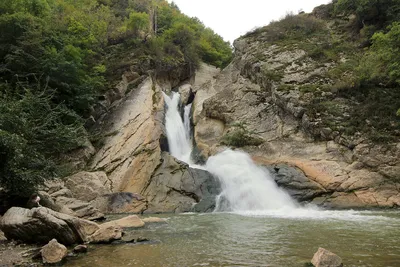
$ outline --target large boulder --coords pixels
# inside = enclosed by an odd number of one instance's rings
[[[96,208],[91,204],[89,202],[83,201],[75,198],[61,197],[61,196],[56,198],[56,202],[55,203],[69,210],[73,211],[72,215],[89,220],[100,220],[104,218],[104,214],[102,213]]]
[[[86,242],[89,236],[99,229],[99,227],[96,223],[54,211],[50,209],[43,207],[28,209],[13,207],[6,212],[0,222],[0,228],[8,239],[13,239],[22,241],[28,243],[47,243],[54,238],[64,245],[70,245],[76,243]]]
[[[49,243],[42,248],[40,252],[42,257],[43,263],[45,263],[52,264],[60,262],[66,257],[68,252],[67,248],[63,245],[59,243],[58,243],[56,239],[52,239]]]
[[[337,255],[323,248],[319,248],[317,252],[314,255],[311,262],[315,267],[341,267],[343,266],[342,259]]]
[[[109,192],[105,189],[102,191],[97,185],[96,181],[87,183],[81,182],[82,187],[70,181],[80,180],[83,176],[89,179],[94,177],[103,176],[100,174],[91,176],[91,173],[86,173],[81,176],[76,175],[74,179],[67,179],[68,184],[71,186],[71,189],[66,187],[66,183],[61,180],[56,180],[51,182],[47,182],[45,188],[39,192],[41,199],[40,204],[45,207],[49,208],[58,212],[85,219],[92,220],[99,220],[104,218],[104,214],[90,203],[90,199],[99,195],[103,192]],[[85,196],[84,191],[88,191],[88,196]],[[89,184],[94,184],[92,189]],[[98,191],[97,195],[92,191]]]
[[[204,170],[191,168],[185,163],[176,159],[166,152],[163,152],[161,161],[159,167],[154,173],[148,186],[143,194],[149,200],[147,212],[185,212],[194,210],[200,212],[212,211],[215,207],[215,198],[220,192],[220,183],[211,174]]]
[[[111,193],[111,184],[107,177],[106,173],[100,171],[96,172],[90,172],[82,171],[66,178],[65,179],[65,186],[72,192],[72,196],[77,199],[88,202],[92,201],[98,197],[106,194]]]
[[[100,225],[101,228],[106,228],[111,226],[123,228],[139,228],[144,226],[146,224],[136,215],[131,215],[120,219],[107,222]]]
[[[122,237],[122,229],[111,225],[112,226],[102,227],[89,237],[88,240],[91,243],[110,243],[115,240],[120,240]]]

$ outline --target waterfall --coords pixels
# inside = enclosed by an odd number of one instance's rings
[[[206,170],[218,178],[221,182],[222,192],[218,198],[216,211],[224,211],[229,210],[238,212],[251,211],[260,211],[278,209],[291,209],[296,207],[296,204],[286,192],[279,188],[267,170],[256,165],[247,153],[228,149],[216,155],[209,158],[206,164]]]
[[[221,183],[222,190],[221,194],[217,197],[217,204],[216,211],[248,212],[249,211],[258,212],[274,210],[291,209],[296,208],[296,203],[289,195],[278,187],[268,171],[256,165],[252,160],[249,155],[243,152],[228,149],[223,152],[209,158],[205,166],[196,165],[191,158],[191,153],[193,149],[191,134],[190,120],[191,104],[187,105],[184,109],[184,119],[183,121],[179,111],[179,103],[180,97],[179,93],[173,93],[171,97],[163,93],[167,109],[165,120],[168,142],[171,155],[182,161],[186,162],[192,167],[205,169],[219,179]]]
[[[171,98],[164,93],[163,93],[165,102],[167,106],[167,111],[165,117],[165,125],[166,129],[169,148],[171,155],[178,159],[191,165],[193,164],[191,159],[192,145],[192,141],[190,135],[190,106],[185,107],[185,125],[182,119],[179,110],[180,94],[174,92]]]

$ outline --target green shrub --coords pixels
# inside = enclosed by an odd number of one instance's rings
[[[136,12],[134,11],[129,14],[129,18],[127,22],[127,27],[133,31],[136,36],[138,36],[139,32],[142,31],[147,31],[147,30],[149,26],[149,16],[147,13],[143,12]]]
[[[281,71],[276,70],[264,69],[266,68],[262,69],[262,75],[266,78],[271,81],[278,82],[283,78],[283,73],[282,75]]]
[[[247,37],[255,35],[262,35],[264,39],[270,42],[275,42],[288,39],[299,39],[308,37],[314,34],[319,32],[324,31],[325,27],[323,21],[312,16],[305,14],[295,15],[292,13],[288,13],[284,18],[278,21],[271,22],[268,26],[256,29],[256,30],[246,34],[244,37]]]
[[[362,59],[358,69],[359,71],[361,80],[366,83],[381,84],[395,84],[400,85],[400,22],[396,22],[387,28],[387,33],[381,32],[375,33],[372,38],[372,46]]]
[[[243,123],[235,123],[230,131],[222,137],[222,139],[221,143],[225,145],[237,147],[250,146],[257,146],[263,143],[265,141],[260,138],[256,137],[255,138],[255,133],[247,129],[247,126]]]

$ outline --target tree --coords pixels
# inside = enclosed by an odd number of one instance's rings
[[[134,32],[135,36],[139,36],[139,33],[147,30],[148,29],[149,21],[149,16],[147,13],[141,12],[136,12],[134,11],[129,14],[128,27],[128,29],[132,30]]]

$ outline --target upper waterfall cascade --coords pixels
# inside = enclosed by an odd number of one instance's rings
[[[196,165],[191,156],[193,148],[190,123],[191,103],[184,108],[183,121],[179,111],[180,95],[174,92],[171,97],[163,93],[167,109],[165,120],[169,148],[171,155],[195,168],[201,168],[206,170],[218,178],[221,182],[222,192],[218,197],[216,211],[233,211],[237,212],[254,211],[260,211],[282,209],[292,209],[297,206],[296,202],[285,192],[278,187],[267,170],[256,165],[248,154],[240,151],[235,151],[228,149],[216,155],[209,158],[205,166]]]

